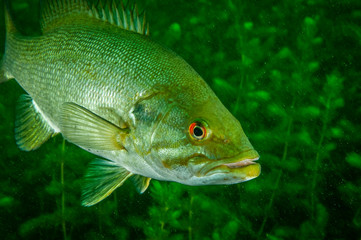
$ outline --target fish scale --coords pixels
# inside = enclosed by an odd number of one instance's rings
[[[6,62],[13,62],[14,66],[8,69],[18,81],[43,109],[49,107],[49,111],[45,110],[52,119],[58,118],[57,113],[50,110],[57,109],[62,102],[75,101],[84,106],[90,107],[97,103],[106,106],[118,102],[120,109],[126,105],[120,103],[125,99],[129,100],[137,92],[145,91],[152,88],[156,84],[169,84],[164,75],[159,73],[173,63],[169,61],[175,58],[179,61],[176,56],[162,57],[155,54],[156,50],[152,51],[147,49],[157,47],[153,44],[140,48],[132,47],[135,43],[128,44],[116,33],[105,35],[102,31],[110,24],[102,24],[101,31],[90,27],[87,34],[78,31],[79,27],[67,26],[69,30],[65,27],[61,30],[68,34],[61,32],[43,36],[35,40],[18,37],[9,39],[10,47],[6,54]],[[60,89],[59,99],[53,103],[59,106],[47,104],[49,99],[55,89]],[[173,72],[170,75],[176,85],[182,85]],[[122,30],[125,39],[134,33]],[[121,93],[112,99],[110,93]],[[92,68],[87,72],[84,68],[87,64]],[[174,55],[171,53],[163,50],[163,54]],[[91,45],[102,46],[92,49]],[[143,46],[150,41],[142,41]],[[103,99],[104,94],[111,98]],[[30,66],[24,72],[24,66]],[[137,79],[137,81],[128,81],[128,79]],[[87,102],[87,99],[95,99],[91,102]],[[79,96],[77,99],[73,98],[75,94]],[[64,41],[67,45],[61,47]],[[98,92],[99,87],[103,92]],[[33,52],[39,53],[34,56]],[[92,37],[89,40],[89,33]],[[96,59],[93,64],[92,59]],[[47,86],[42,87],[45,83]],[[72,62],[73,58],[76,62]]]
[[[136,14],[137,10],[124,9],[118,1],[113,1],[108,5],[101,1],[99,5],[90,5],[84,0],[57,0],[48,2],[44,9],[42,25],[43,35],[34,37],[23,36],[17,31],[6,11],[7,34],[3,68],[5,78],[15,78],[28,95],[20,97],[15,131],[17,143],[21,149],[29,151],[40,147],[45,141],[56,133],[60,133],[69,141],[90,152],[103,158],[94,160],[85,174],[85,185],[83,189],[83,206],[91,206],[105,198],[128,178],[132,178],[139,192],[145,192],[151,179],[174,181],[190,185],[231,184],[246,181],[257,177],[260,173],[260,165],[255,163],[259,156],[250,143],[237,119],[232,116],[197,72],[180,57],[170,50],[152,41],[148,34],[147,24]]]

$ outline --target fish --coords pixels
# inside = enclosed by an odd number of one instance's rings
[[[16,106],[15,135],[16,143],[21,150],[28,151],[35,150],[52,137],[60,133],[68,141],[97,156],[89,165],[84,176],[81,204],[85,206],[92,206],[103,200],[128,179],[132,180],[138,193],[146,192],[151,179],[162,181],[172,181],[191,186],[208,185],[234,184],[254,179],[260,175],[259,153],[254,149],[244,132],[240,123],[227,109],[199,74],[181,57],[166,47],[152,40],[149,34],[149,25],[144,14],[139,14],[137,7],[125,7],[121,1],[50,0],[42,2],[41,31],[40,36],[24,36],[17,29],[10,14],[8,3],[5,10],[6,32],[5,53],[2,60],[0,81],[6,81],[14,78],[26,93],[20,96]]]

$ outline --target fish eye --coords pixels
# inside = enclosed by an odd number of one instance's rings
[[[189,133],[192,138],[199,141],[202,140],[206,137],[207,131],[205,126],[203,123],[199,121],[194,121],[196,122],[191,123],[189,127]]]

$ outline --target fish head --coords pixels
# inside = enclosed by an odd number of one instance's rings
[[[259,176],[261,168],[259,164],[255,162],[259,159],[258,153],[252,146],[244,132],[238,120],[229,112],[215,95],[213,97],[199,103],[195,101],[191,104],[187,105],[177,105],[171,108],[167,114],[162,120],[153,136],[152,151],[154,158],[158,160],[158,167],[164,172],[165,180],[178,182],[189,185],[206,185],[233,184],[249,180]]]

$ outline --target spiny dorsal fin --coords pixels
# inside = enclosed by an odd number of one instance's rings
[[[127,30],[135,32],[146,35],[149,35],[149,26],[146,21],[145,13],[139,15],[138,9],[136,3],[132,9],[130,6],[124,7],[122,0],[109,0],[104,2],[104,0],[100,0],[97,5],[93,4],[91,6],[91,15],[97,18],[115,25]]]
[[[88,4],[87,0],[46,0],[42,12],[42,28],[44,32],[49,29],[60,19],[70,16],[81,15],[93,17],[110,23],[124,29],[146,35],[149,35],[149,26],[146,22],[145,13],[139,15],[137,4],[132,8],[128,6],[126,8],[121,0],[101,0],[97,1],[93,0],[91,4]]]

